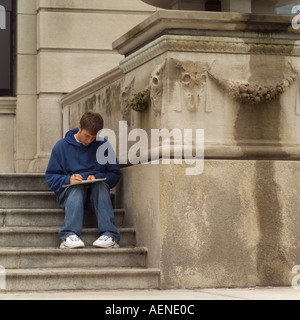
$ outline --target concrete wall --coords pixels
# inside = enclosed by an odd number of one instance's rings
[[[135,224],[137,231],[137,245],[149,247],[148,264],[161,269],[161,288],[247,287],[256,286],[290,286],[293,277],[292,268],[300,263],[300,232],[299,196],[300,166],[299,162],[278,161],[220,160],[205,160],[204,172],[198,176],[186,176],[185,171],[186,165],[161,165],[146,164],[123,169],[123,179],[119,187],[122,197],[119,204],[126,209],[126,220],[129,225]]]

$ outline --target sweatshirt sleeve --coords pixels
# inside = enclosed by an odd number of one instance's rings
[[[63,170],[62,156],[59,150],[60,149],[58,143],[53,149],[50,158],[46,172],[46,180],[49,188],[56,193],[61,191],[64,184],[68,184],[71,176],[70,175],[66,175],[64,169]]]
[[[119,165],[117,163],[115,164],[107,164],[105,167],[105,171],[97,173],[96,172],[95,178],[98,179],[102,178],[106,178],[106,181],[105,181],[109,186],[111,188],[115,187],[120,179],[122,175],[121,172]]]
[[[102,143],[106,143],[107,148],[105,152],[105,158],[106,160],[108,150],[108,148],[111,153],[111,157],[110,158],[114,159],[113,163],[106,162],[105,164],[103,163],[101,164],[101,168],[100,172],[96,173],[95,176],[98,179],[102,178],[106,178],[106,183],[110,186],[108,187],[113,188],[116,186],[120,179],[122,175],[116,156],[110,143],[105,139],[103,140],[105,141],[100,142],[100,146]],[[97,159],[98,163],[100,164],[98,160],[100,159]]]

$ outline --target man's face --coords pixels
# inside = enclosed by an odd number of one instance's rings
[[[82,143],[82,144],[86,146],[93,142],[96,138],[96,136],[91,135],[87,130],[83,129],[82,130],[80,124],[79,126],[79,131],[77,135],[76,136],[77,140]]]

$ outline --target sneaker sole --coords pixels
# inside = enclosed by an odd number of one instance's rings
[[[86,246],[82,245],[72,246],[67,246],[63,244],[61,244],[59,248],[62,249],[74,249],[83,248]]]
[[[110,246],[105,246],[101,245],[93,244],[94,247],[101,248],[105,248],[103,249],[108,248],[119,248],[120,246],[116,243]]]

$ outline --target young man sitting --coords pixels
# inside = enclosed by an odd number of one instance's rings
[[[103,119],[99,113],[86,112],[82,117],[78,128],[72,130],[66,133],[65,138],[57,142],[52,151],[48,166],[46,172],[46,178],[49,188],[56,193],[57,199],[61,207],[65,209],[65,218],[64,223],[59,232],[59,238],[61,242],[60,248],[78,248],[86,246],[80,238],[83,223],[84,207],[88,207],[94,211],[97,217],[99,238],[93,244],[93,246],[103,248],[114,248],[119,247],[120,233],[114,223],[114,215],[110,195],[110,189],[116,185],[121,177],[121,172],[118,164],[113,164],[107,163],[103,166],[97,162],[96,155],[99,146],[107,141],[97,141],[96,138],[98,132],[103,129]],[[105,178],[105,181],[101,181],[88,184],[72,185],[83,180],[92,180]],[[67,183],[72,186],[63,188]]]

